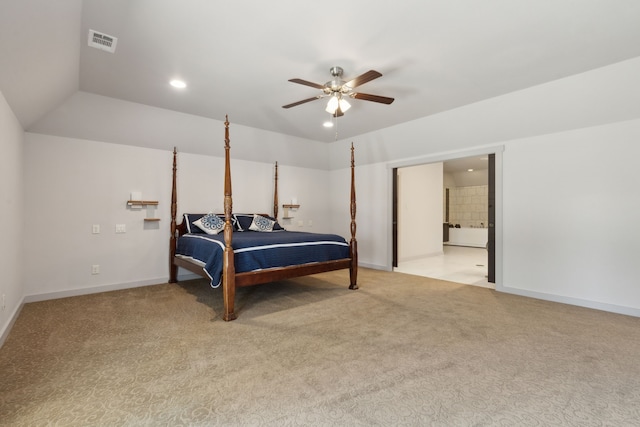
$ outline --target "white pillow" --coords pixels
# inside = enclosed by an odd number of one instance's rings
[[[249,228],[249,230],[257,231],[262,232],[269,232],[273,231],[273,226],[274,228],[275,221],[257,214],[254,214],[253,220]]]
[[[201,229],[208,234],[217,234],[224,229],[225,223],[219,216],[211,213],[210,213],[193,222],[194,225]]]

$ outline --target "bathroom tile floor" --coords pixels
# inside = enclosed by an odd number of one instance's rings
[[[410,261],[400,262],[394,271],[409,274],[439,279],[459,283],[484,287],[495,289],[495,284],[487,282],[487,267],[488,261],[487,250],[484,248],[479,248],[443,245],[443,255],[435,255]]]

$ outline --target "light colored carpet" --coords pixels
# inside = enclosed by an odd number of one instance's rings
[[[638,425],[640,418],[640,319],[504,294],[486,289],[402,274],[360,269],[360,290],[349,291],[346,270],[238,290],[236,322],[222,322],[221,293],[200,280],[26,304],[0,353],[0,426],[172,425],[365,426],[433,425],[440,426]]]

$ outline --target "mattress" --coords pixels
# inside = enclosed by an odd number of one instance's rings
[[[277,232],[266,232],[246,231],[233,233],[232,245],[234,256],[236,273],[255,271],[266,269],[330,261],[349,258],[349,245],[343,237],[332,234],[313,233],[282,230]],[[187,259],[201,266],[211,280],[211,287],[217,287],[221,284],[223,264],[223,255],[225,246],[223,233],[214,235],[195,233],[188,233],[178,238],[176,256]]]

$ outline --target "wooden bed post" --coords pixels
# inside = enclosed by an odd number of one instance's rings
[[[350,284],[349,289],[358,289],[357,282],[358,260],[358,256],[356,236],[356,202],[355,179],[355,169],[354,146],[352,141],[351,148],[351,186],[350,209],[351,218],[350,229],[351,232],[350,249],[351,264],[350,269]]]
[[[171,220],[170,229],[171,233],[170,242],[170,274],[169,283],[177,283],[177,274],[178,268],[173,261],[175,257],[177,240],[176,239],[176,226],[177,204],[177,189],[176,185],[177,163],[176,161],[177,153],[176,147],[174,147],[173,154],[173,172],[172,183],[171,206]]]
[[[235,293],[235,271],[234,254],[232,246],[232,241],[233,231],[231,218],[232,212],[232,193],[230,163],[230,150],[229,127],[228,116],[225,116],[225,166],[224,189],[224,211],[225,219],[224,234],[225,246],[223,260],[223,277],[222,281],[223,289],[223,299],[224,307],[223,320],[228,321],[236,319],[234,311]]]
[[[273,216],[276,221],[277,221],[278,213],[278,164],[276,160],[275,164],[274,183],[274,191],[273,212]]]

